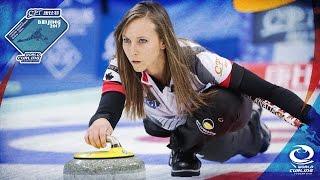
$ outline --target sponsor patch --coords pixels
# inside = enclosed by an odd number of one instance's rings
[[[212,130],[214,128],[214,124],[212,120],[210,119],[204,119],[202,122],[202,127],[203,127],[207,130]]]
[[[214,128],[214,124],[212,120],[210,119],[204,119],[202,124],[198,121],[200,120],[196,120],[196,124],[199,129],[202,133],[207,135],[214,136],[216,135],[216,133],[209,131],[212,130]]]

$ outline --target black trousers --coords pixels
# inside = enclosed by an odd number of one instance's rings
[[[147,133],[152,136],[161,137],[170,137],[170,143],[168,147],[174,150],[193,151],[202,155],[204,159],[214,161],[223,162],[238,154],[255,155],[259,152],[261,145],[260,139],[261,135],[247,123],[251,120],[252,106],[252,101],[240,94],[223,88],[214,88],[215,94],[207,100],[210,101],[208,106],[200,109],[187,119],[186,123],[171,131],[164,129],[157,124],[151,121],[148,117],[143,120],[144,126]]]

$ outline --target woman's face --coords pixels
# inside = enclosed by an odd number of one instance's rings
[[[122,35],[123,41],[122,45],[125,53],[131,64],[136,72],[141,72],[146,70],[151,71],[155,69],[158,69],[160,64],[160,66],[164,64],[164,52],[165,46],[155,30],[155,26],[148,17],[140,18],[134,20],[128,24],[124,30]]]

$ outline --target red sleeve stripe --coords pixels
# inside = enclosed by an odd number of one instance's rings
[[[230,72],[226,79],[219,84],[221,86],[227,88],[229,87],[231,78],[231,72]],[[233,62],[229,60],[229,63],[230,61],[232,66],[233,64]],[[231,70],[232,72],[232,67]]]
[[[114,91],[119,92],[123,94],[125,94],[125,91],[123,85],[120,84],[116,82],[108,81],[104,81],[103,84],[102,89],[102,93],[108,92],[110,91]]]
[[[220,86],[227,88],[228,88],[230,84],[231,74],[231,72],[226,79],[220,83]]]

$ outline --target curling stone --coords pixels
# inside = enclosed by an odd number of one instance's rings
[[[74,159],[70,161],[64,165],[63,176],[64,180],[85,179],[145,179],[145,166],[143,161],[134,156],[133,152],[129,152],[122,148],[119,142],[116,138],[112,136],[107,136],[107,142],[111,144],[110,150],[102,151],[85,152],[75,153],[74,155]]]

